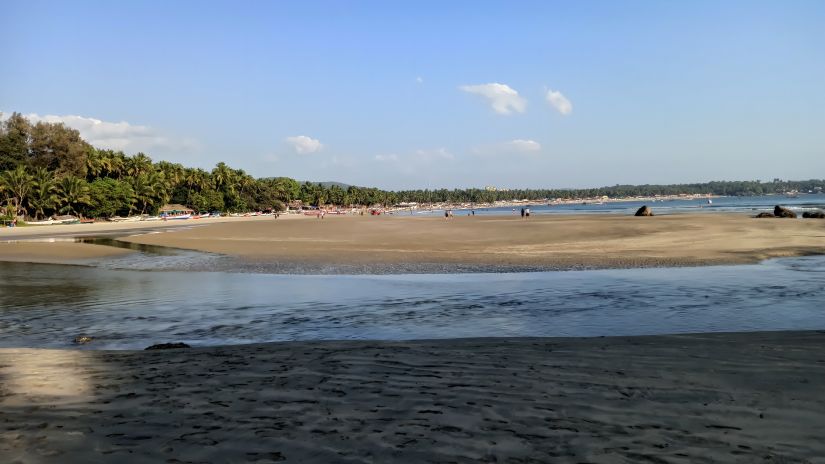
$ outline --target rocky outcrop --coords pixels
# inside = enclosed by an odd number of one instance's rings
[[[814,218],[825,219],[825,212],[821,211],[805,211],[807,212],[803,212],[802,217],[805,218]]]
[[[636,211],[635,216],[654,216],[652,209],[646,205],[645,205],[641,207]]]
[[[86,335],[81,335],[74,338],[73,341],[76,344],[87,344],[93,341],[94,339],[93,337]]]
[[[797,218],[797,214],[789,209],[778,205],[776,205],[774,209],[774,216],[782,218]]]
[[[762,212],[753,217],[758,218],[773,218],[775,217],[773,213],[767,212]]]
[[[152,345],[144,349],[146,350],[161,350],[170,349],[191,348],[188,344],[177,342],[179,343],[165,343]]]

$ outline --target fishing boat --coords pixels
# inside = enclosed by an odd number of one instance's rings
[[[47,225],[54,225],[77,224],[81,221],[76,217],[69,215],[65,215],[63,216],[59,216],[40,221],[30,221],[25,224],[32,226]]]
[[[194,215],[194,210],[188,208],[182,205],[178,204],[171,204],[161,207],[159,216],[163,220],[184,220],[189,219]]]
[[[164,220],[182,220],[189,219],[193,216],[190,214],[163,214],[159,217]]]

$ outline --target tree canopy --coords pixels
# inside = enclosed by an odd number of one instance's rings
[[[241,169],[234,169],[221,161],[210,171],[165,161],[155,162],[145,153],[129,155],[122,152],[95,148],[82,139],[78,131],[59,123],[38,122],[33,124],[19,113],[14,113],[0,125],[0,209],[12,214],[41,218],[56,214],[72,214],[89,217],[107,217],[132,214],[156,214],[165,203],[179,203],[201,212],[237,212],[279,210],[299,199],[303,205],[320,206],[324,205],[353,206],[393,205],[402,202],[433,203],[488,203],[518,199],[541,200],[595,198],[605,196],[612,198],[688,194],[707,194],[733,196],[773,194],[791,191],[823,191],[825,180],[787,181],[775,179],[771,182],[749,181],[717,181],[705,183],[666,185],[624,185],[587,189],[449,189],[392,191],[330,183],[299,182],[289,177],[255,178]]]

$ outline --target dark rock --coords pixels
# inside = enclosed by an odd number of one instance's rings
[[[190,348],[189,344],[182,343],[169,343],[155,344],[144,349],[147,350],[156,350],[173,349],[186,348]]]
[[[645,205],[640,208],[639,208],[635,214],[635,216],[654,216],[654,215],[651,208],[646,205]]]
[[[93,337],[85,335],[81,335],[74,338],[73,342],[76,344],[86,344],[91,342],[95,339]]]
[[[758,218],[773,218],[775,217],[773,213],[767,212],[762,212],[753,217]]]
[[[776,205],[774,209],[774,216],[782,218],[797,218],[797,214],[789,209]]]
[[[825,219],[825,212],[821,211],[807,211],[802,214],[803,219],[804,218],[814,218]]]

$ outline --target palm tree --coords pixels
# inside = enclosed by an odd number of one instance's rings
[[[110,152],[110,154],[102,164],[106,167],[107,177],[111,177],[120,180],[124,174],[126,169],[126,156],[121,152]]]
[[[141,174],[136,177],[130,178],[130,185],[132,186],[137,202],[141,207],[141,214],[146,214],[147,208],[154,206],[159,203],[166,203],[169,199],[169,194],[165,177],[163,173],[153,172],[146,174]]]
[[[187,169],[184,174],[183,181],[187,187],[190,194],[193,189],[200,191],[205,189],[211,185],[210,174],[204,170],[199,168],[194,169]]]
[[[256,180],[251,176],[247,174],[242,170],[238,170],[235,177],[237,186],[240,191],[244,193],[252,194],[256,190],[257,184]]]
[[[87,176],[91,179],[95,178],[100,176],[104,169],[103,164],[104,157],[101,152],[93,148],[88,155],[86,160],[86,164]]]
[[[10,199],[13,206],[14,215],[18,216],[20,211],[25,212],[23,205],[29,193],[34,186],[34,178],[26,170],[24,166],[18,166],[15,170],[5,171],[0,174],[0,183],[6,192],[11,195]]]
[[[223,190],[230,193],[234,193],[234,171],[224,163],[220,161],[212,171],[212,179],[214,183],[214,187],[219,190]]]
[[[29,204],[34,208],[36,220],[45,215],[45,210],[55,208],[57,201],[55,180],[51,173],[46,168],[39,168],[32,174],[34,185],[30,195]]]
[[[152,172],[149,176],[149,181],[153,188],[154,192],[154,200],[153,205],[162,205],[168,203],[172,195],[173,190],[177,184],[172,185],[167,176],[164,172]]]
[[[142,153],[139,153],[126,159],[125,168],[126,174],[133,177],[144,173],[148,173],[152,168],[152,161],[148,156]]]
[[[163,174],[168,185],[167,186],[169,190],[173,190],[184,180],[185,174],[185,168],[180,164],[172,163],[165,161],[160,161],[155,165],[156,171]]]
[[[89,188],[85,180],[72,176],[60,179],[58,193],[58,201],[61,206],[60,212],[65,213],[72,213],[78,216],[77,208],[81,206],[90,204],[91,199],[89,195]]]

